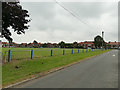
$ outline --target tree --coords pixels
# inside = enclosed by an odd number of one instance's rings
[[[38,43],[35,39],[33,42],[34,44],[38,44]]]
[[[12,29],[10,29],[11,27],[14,31],[15,32],[18,34],[22,34],[23,32],[25,35],[25,29],[28,29],[29,25],[28,26],[28,22],[30,22],[29,15],[27,10],[23,10],[22,7],[19,2],[2,2],[2,37],[5,37],[9,42],[10,43],[11,43],[13,39],[11,38],[11,34],[12,35],[10,30]]]
[[[73,42],[73,46],[74,48],[78,48],[78,43],[77,42]]]
[[[60,47],[63,48],[65,47],[65,42],[61,41],[59,44]]]
[[[107,47],[110,49],[111,47],[111,45],[109,43]]]
[[[106,46],[105,42],[102,37],[98,35],[98,37],[97,35],[94,39],[94,43],[96,48],[101,48],[103,45],[105,47]]]
[[[42,47],[46,48],[47,47],[47,43],[43,43],[45,44],[42,44]]]
[[[73,44],[71,43],[65,43],[65,48],[73,48]]]
[[[39,46],[38,42],[35,40],[33,42],[35,48],[38,48]]]

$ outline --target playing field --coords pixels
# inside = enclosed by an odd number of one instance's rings
[[[11,50],[11,58],[12,62],[14,60],[27,60],[31,59],[31,50],[33,50],[33,59],[38,58],[46,57],[50,57],[51,55],[51,49],[52,51],[52,55],[55,56],[59,56],[63,55],[63,49],[64,51],[64,55],[69,54],[71,54],[72,53],[72,49],[67,49],[53,48],[4,48],[2,49],[3,57],[3,62],[5,62],[5,57],[7,62],[8,58],[8,50]],[[78,49],[73,49],[73,53],[77,53],[78,53]],[[82,49],[79,49],[79,53],[82,53]],[[5,54],[6,51],[6,56]]]
[[[3,58],[5,55],[5,51],[11,50],[11,57],[12,61],[10,63],[6,63],[2,65],[2,81],[3,87],[9,85],[26,79],[34,76],[42,72],[44,72],[50,70],[54,68],[56,68],[70,64],[74,62],[75,62],[86,59],[86,58],[101,54],[110,50],[89,50],[86,53],[86,49],[85,48],[83,53],[81,48],[79,51],[79,53],[78,54],[78,49],[73,49],[73,55],[72,53],[72,49],[64,49],[65,50],[65,54],[63,56],[63,49],[56,48],[3,48],[2,53],[3,51]],[[31,61],[31,50],[33,49],[33,58]],[[51,56],[51,49],[53,50],[53,56]],[[17,66],[18,68],[15,67]],[[3,59],[4,61],[4,58]]]

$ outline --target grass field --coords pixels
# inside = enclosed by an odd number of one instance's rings
[[[23,80],[45,71],[50,70],[54,68],[60,67],[71,63],[79,61],[92,56],[98,55],[105,52],[110,51],[108,50],[99,50],[89,51],[86,53],[85,51],[83,54],[81,49],[79,54],[78,52],[77,54],[78,49],[74,49],[74,54],[71,54],[71,49],[65,49],[65,55],[62,55],[62,49],[53,49],[53,55],[51,58],[50,53],[51,48],[49,49],[44,49],[38,48],[40,49],[35,48],[32,50],[43,50],[42,52],[38,51],[34,52],[34,57],[42,57],[40,58],[35,58],[32,60],[30,60],[22,59],[22,57],[29,57],[29,54],[25,54],[27,53],[23,52],[23,50],[30,50],[33,48],[11,48],[11,51],[16,51],[21,50],[21,53],[17,54],[19,53],[13,53],[15,54],[14,56],[14,60],[16,57],[16,59],[15,63],[14,61],[10,63],[4,64],[3,63],[2,70],[2,82],[3,86],[6,86]],[[3,48],[3,53],[7,50],[9,50],[9,48]],[[17,66],[20,68],[15,68]],[[18,58],[20,58],[21,57],[21,59],[17,59]],[[49,55],[46,57],[44,56]],[[19,56],[20,54],[21,56]],[[39,56],[40,55],[42,56]]]
[[[63,53],[63,49],[57,48],[4,48],[2,49],[3,55],[3,63],[5,60],[5,51],[7,51],[6,54],[6,60],[8,60],[8,50],[11,50],[11,60],[22,60],[27,59],[27,60],[31,59],[31,50],[33,50],[33,58],[38,58],[47,57],[51,56],[51,50],[53,50],[53,56],[61,56]],[[72,53],[72,49],[65,49],[65,54],[71,54]],[[74,53],[77,53],[78,51],[78,49],[73,49]],[[81,48],[80,51],[81,52],[82,52]]]

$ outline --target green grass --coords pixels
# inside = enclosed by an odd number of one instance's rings
[[[7,59],[6,60],[8,60],[8,50],[11,50],[11,59],[12,61],[15,60],[13,61],[17,60],[21,60],[30,59],[31,57],[31,50],[33,49],[34,50],[33,55],[34,58],[38,58],[49,57],[51,54],[51,49],[53,50],[53,56],[59,56],[63,54],[63,49],[57,48],[3,48],[2,50],[3,56],[3,62],[5,62],[5,55],[5,51],[7,51],[6,56]],[[72,49],[65,49],[65,54],[71,54],[72,50],[71,52]],[[74,53],[77,53],[78,49],[74,49]],[[82,52],[81,49],[80,52]]]
[[[87,52],[82,53],[80,50],[80,53],[77,53],[77,49],[76,48],[76,53],[72,54],[71,55],[71,50],[67,49],[65,54],[67,55],[62,55],[62,54],[58,56],[61,52],[59,49],[57,52],[58,54],[51,57],[33,58],[35,59],[31,60],[17,60],[7,64],[3,64],[2,69],[2,82],[3,86],[7,86],[7,85],[21,81],[32,76],[45,71],[55,68],[69,64],[75,62],[79,61],[92,56],[98,55],[105,52],[110,51],[108,50],[98,50],[85,53]],[[16,69],[15,66],[19,66],[21,68]],[[21,50],[23,49],[19,48],[17,49]],[[24,48],[24,49],[28,50],[25,48]],[[20,56],[15,56],[18,57]],[[5,51],[4,49],[3,51]]]

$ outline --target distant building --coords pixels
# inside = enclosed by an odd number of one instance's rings
[[[38,48],[42,47],[42,44],[40,43],[31,43],[27,44],[27,47],[34,48]]]
[[[108,42],[107,44],[109,48],[119,48],[120,46],[120,42],[115,42],[117,41],[113,42]]]
[[[35,45],[33,43],[29,43],[27,46],[27,47],[31,48]]]
[[[24,43],[18,44],[14,42],[9,45],[9,43],[7,42],[1,42],[0,40],[0,45],[3,47],[10,47],[8,46],[13,47],[17,47],[15,48],[19,47],[23,47],[24,49],[24,47],[33,48],[43,48],[41,47],[48,48],[58,48],[61,46],[59,44],[55,43],[43,43],[45,44],[39,43],[28,43],[30,44]],[[64,48],[81,48],[88,49],[95,48],[94,41],[83,41],[85,42],[76,43],[78,42],[70,43],[65,43]],[[120,42],[115,42],[117,41],[113,42],[106,42],[106,44],[105,48],[110,48],[115,49],[120,48]]]
[[[20,47],[27,47],[27,43],[22,43],[21,42]]]
[[[42,47],[42,44],[40,43],[37,44],[39,45],[37,46]]]
[[[54,43],[52,44],[54,48],[58,48],[59,47],[57,43]]]
[[[2,47],[9,47],[9,43],[7,42],[2,42]]]
[[[49,48],[53,48],[54,46],[53,47],[52,43],[47,43],[47,47]]]
[[[95,48],[94,42],[92,41],[84,41],[86,42],[81,42],[80,41],[79,46],[83,46],[82,47],[87,49],[94,48]]]

